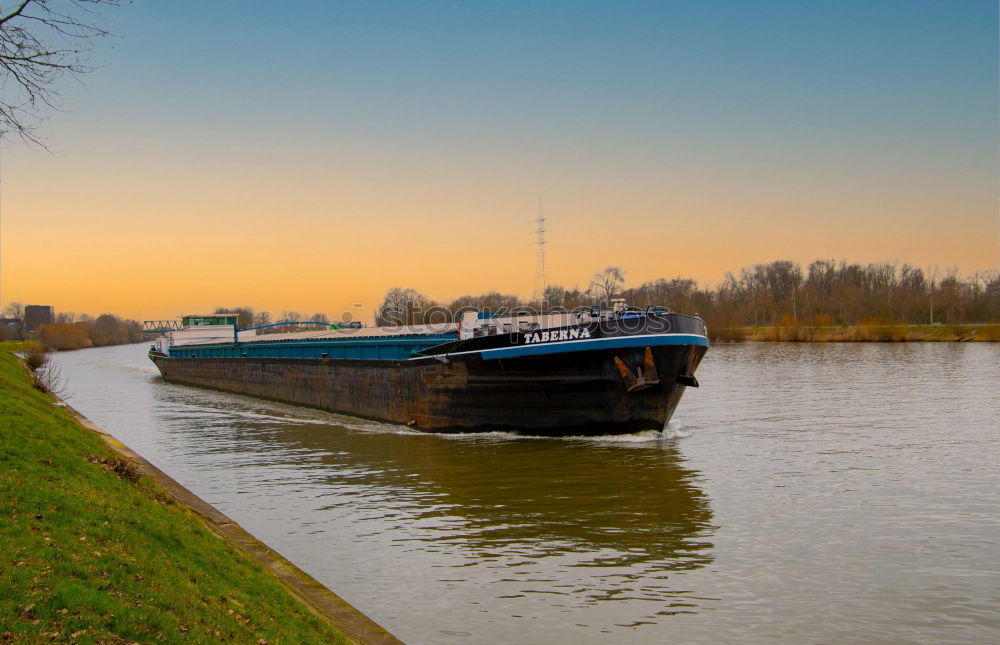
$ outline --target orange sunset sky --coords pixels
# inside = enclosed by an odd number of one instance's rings
[[[657,4],[415,6],[411,4],[339,5],[286,12],[261,4],[262,20],[241,17],[232,2],[200,7],[193,22],[173,3],[138,3],[114,13],[111,38],[95,51],[101,67],[80,84],[66,79],[61,112],[50,113],[41,128],[52,153],[8,139],[2,142],[2,301],[52,305],[59,311],[159,319],[226,305],[338,315],[361,302],[369,312],[389,286],[413,287],[437,300],[493,290],[530,296],[535,272],[534,220],[540,195],[548,222],[548,283],[585,287],[592,272],[610,263],[624,267],[628,284],[679,275],[712,283],[745,265],[779,259],[895,260],[972,272],[1000,267],[997,136],[997,11],[995,3],[841,3],[803,8],[802,3],[736,3],[724,11],[693,4],[671,9]]]

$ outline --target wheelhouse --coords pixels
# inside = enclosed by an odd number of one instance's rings
[[[186,328],[190,327],[209,326],[236,326],[238,321],[238,314],[203,314],[201,315],[187,315],[182,317],[182,327]]]

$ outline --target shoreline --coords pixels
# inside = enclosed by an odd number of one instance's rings
[[[68,413],[70,423],[96,439],[127,465],[123,468],[134,468],[136,480],[139,476],[152,480],[152,490],[144,490],[134,483],[132,489],[151,498],[160,505],[174,504],[189,512],[213,535],[260,567],[262,571],[308,613],[320,620],[346,642],[394,645],[402,642],[360,611],[264,543],[256,538],[227,516],[180,484],[108,432],[91,421],[56,395],[31,390],[47,400],[55,410],[62,409]],[[34,617],[35,604],[42,602],[23,597],[18,599],[22,618]],[[11,348],[0,346],[0,352],[13,358],[16,366],[24,373],[25,384],[29,390],[27,369],[22,360],[13,355]],[[0,574],[8,574],[28,559],[12,552],[9,557],[22,561],[7,568],[0,558]],[[186,523],[172,514],[172,528],[182,531],[188,527],[176,525]],[[5,395],[14,400],[18,393],[1,381]],[[318,632],[311,635],[319,641],[329,640],[331,635]],[[10,632],[14,624],[7,625],[4,618],[0,620],[4,632]],[[31,491],[21,490],[20,498],[28,496]],[[36,521],[42,521],[43,514],[35,514]],[[32,532],[44,527],[33,526]],[[21,473],[15,470],[10,473],[15,476]],[[35,632],[34,637],[45,635]],[[0,360],[8,358],[0,354]],[[85,518],[93,524],[93,518]],[[255,588],[255,592],[266,593]],[[159,499],[169,496],[169,500]]]
[[[108,432],[98,426],[57,396],[49,395],[58,405],[66,409],[80,425],[98,435],[113,451],[136,464],[138,470],[152,479],[178,502],[201,518],[209,529],[243,553],[263,566],[303,604],[344,634],[352,642],[390,645],[403,643],[359,610],[244,529],[236,522],[186,488]]]
[[[713,343],[736,342],[827,342],[838,343],[869,342],[1000,342],[1000,323],[981,323],[977,324],[947,325],[868,324],[848,326],[813,327],[807,326],[743,327],[718,329],[714,331],[710,328],[710,339]]]

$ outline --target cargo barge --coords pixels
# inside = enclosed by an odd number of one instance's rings
[[[677,314],[661,308],[634,309],[619,304],[615,309],[541,315],[495,316],[487,312],[465,312],[458,323],[388,327],[332,326],[326,329],[272,334],[238,329],[235,315],[186,316],[181,330],[165,332],[150,349],[149,356],[167,382],[211,388],[291,403],[438,432],[511,431],[533,435],[600,435],[664,429],[686,388],[699,386],[694,373],[708,346],[707,329],[700,317]]]

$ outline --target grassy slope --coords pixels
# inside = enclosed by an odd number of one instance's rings
[[[302,606],[266,571],[208,530],[200,518],[169,499],[155,483],[145,478],[133,485],[86,457],[114,457],[102,439],[77,424],[68,412],[28,385],[26,375],[8,348],[0,344],[0,642],[48,640],[55,631],[60,635],[53,640],[86,642],[231,641],[243,643],[277,643],[344,642],[341,636]]]

